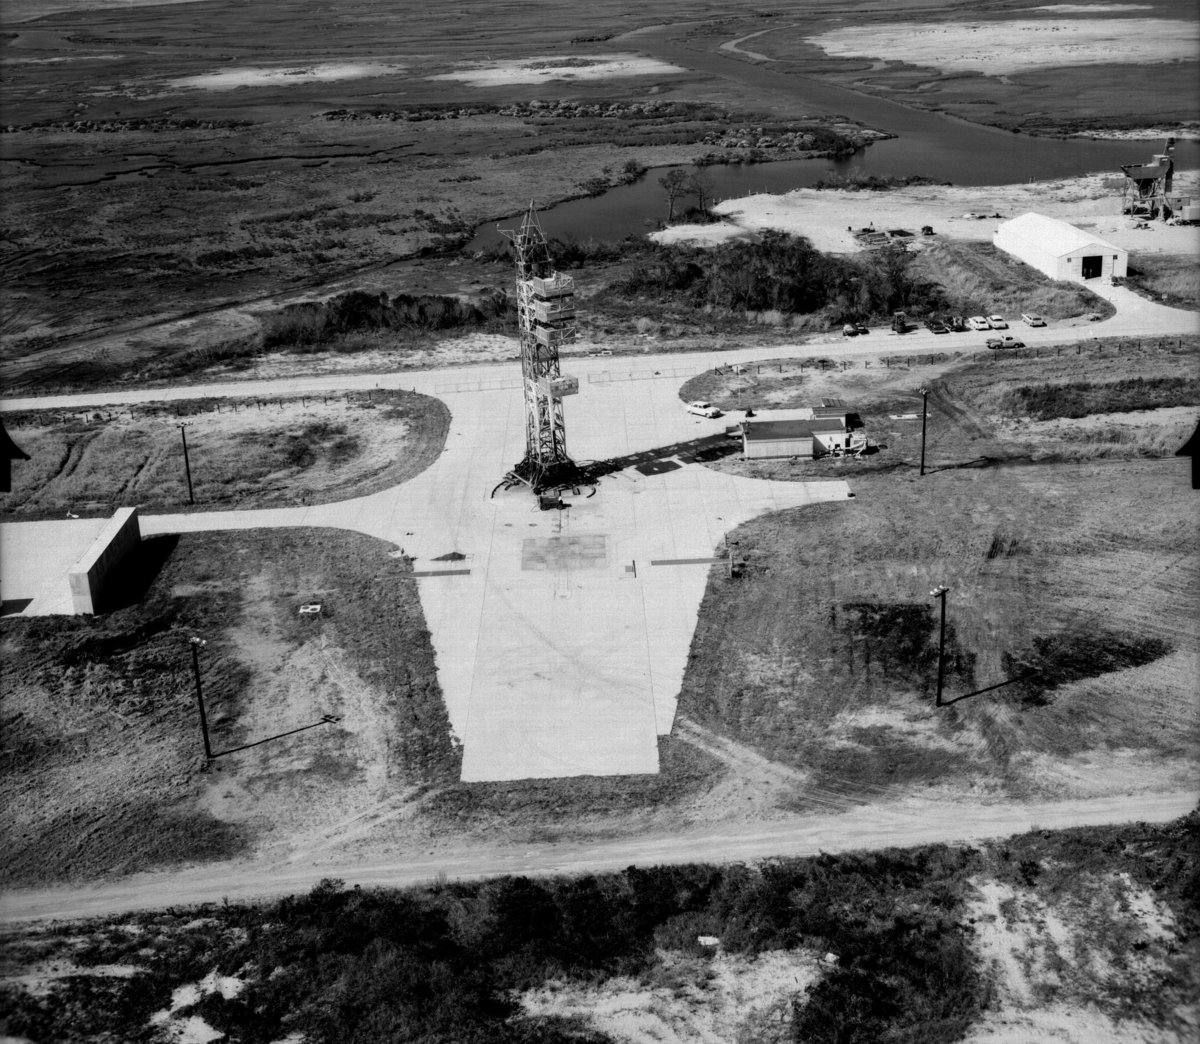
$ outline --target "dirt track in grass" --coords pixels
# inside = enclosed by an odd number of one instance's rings
[[[260,400],[230,399],[149,403],[122,410],[38,411],[7,415],[5,424],[31,459],[16,471],[14,489],[5,496],[0,514],[15,519],[110,513],[116,506],[137,505],[147,510],[176,508],[189,502],[183,443],[185,436],[196,508],[240,508],[327,503],[359,496],[400,484],[427,468],[444,449],[451,414],[440,400],[406,391],[374,391],[360,394]]]

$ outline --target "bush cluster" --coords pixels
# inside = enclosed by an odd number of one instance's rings
[[[648,249],[647,257],[613,288],[621,295],[688,304],[694,307],[744,311],[776,310],[789,315],[827,312],[831,323],[909,308],[936,310],[946,304],[937,285],[920,281],[909,271],[913,256],[901,245],[887,246],[859,260],[823,254],[805,238],[768,230],[755,242],[738,241],[710,248],[663,244]]]
[[[398,294],[390,296],[385,292],[351,291],[323,301],[292,305],[263,317],[261,324],[261,342],[264,349],[328,343],[349,332],[382,329],[409,329],[440,330],[466,326],[480,326],[497,317],[506,315],[510,309],[508,295],[498,290],[473,301],[451,296]]]
[[[1028,416],[1034,420],[1076,419],[1099,413],[1120,412],[1200,404],[1200,380],[1189,377],[1166,377],[1148,378],[1138,377],[1109,382],[1079,382],[1016,387],[1005,395],[1002,405],[1006,412],[1018,416]]]
[[[403,892],[344,888],[339,881],[324,881],[308,894],[258,908],[229,906],[214,911],[206,928],[179,931],[171,949],[150,959],[148,971],[125,981],[94,1007],[110,1013],[109,1030],[132,1029],[155,1007],[166,1007],[173,988],[215,969],[250,980],[244,993],[228,1001],[213,993],[177,1016],[198,1015],[232,1039],[262,1044],[296,1033],[313,1042],[412,1040],[471,1042],[595,1042],[607,1040],[566,1019],[522,1019],[516,992],[555,979],[643,973],[653,967],[656,947],[697,952],[697,930],[718,934],[724,951],[748,954],[801,947],[837,954],[837,964],[806,998],[794,998],[793,1039],[809,1042],[887,1040],[928,1044],[957,1039],[980,1010],[983,984],[961,916],[960,885],[976,854],[969,850],[927,849],[771,862],[759,868],[691,866],[628,869],[618,874],[544,880],[510,878]],[[5,1031],[47,1040],[67,1007],[59,993],[14,1004]],[[82,962],[146,962],[146,938],[115,931],[82,955]],[[134,996],[154,999],[154,1005],[134,1004]],[[105,1025],[93,1010],[92,1029]]]

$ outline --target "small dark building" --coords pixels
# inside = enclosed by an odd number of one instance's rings
[[[1200,463],[1198,463],[1198,451],[1200,451],[1200,422],[1198,422],[1197,428],[1181,448],[1176,452],[1175,456],[1187,456],[1191,458],[1191,484],[1193,489],[1200,489]]]
[[[16,446],[4,427],[2,420],[0,420],[0,492],[11,492],[11,461],[16,460],[30,460],[29,455]]]

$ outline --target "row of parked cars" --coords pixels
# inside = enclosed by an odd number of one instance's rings
[[[943,319],[932,317],[924,321],[925,328],[935,334],[970,331],[987,331],[1008,329],[1008,324],[1004,317],[997,315],[968,317],[950,316]],[[843,336],[855,336],[869,333],[869,329],[862,323],[848,323],[843,326]],[[1045,321],[1039,314],[1030,312],[1020,315],[1020,320],[1030,327],[1045,327]]]

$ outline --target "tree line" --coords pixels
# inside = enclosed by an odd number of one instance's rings
[[[612,287],[623,296],[733,311],[776,311],[791,315],[825,311],[833,323],[899,310],[939,310],[947,305],[944,291],[936,284],[922,279],[911,269],[914,256],[901,244],[891,244],[858,258],[822,254],[806,238],[771,230],[762,233],[756,242],[741,240],[706,248],[661,243],[647,248],[643,259]]]

